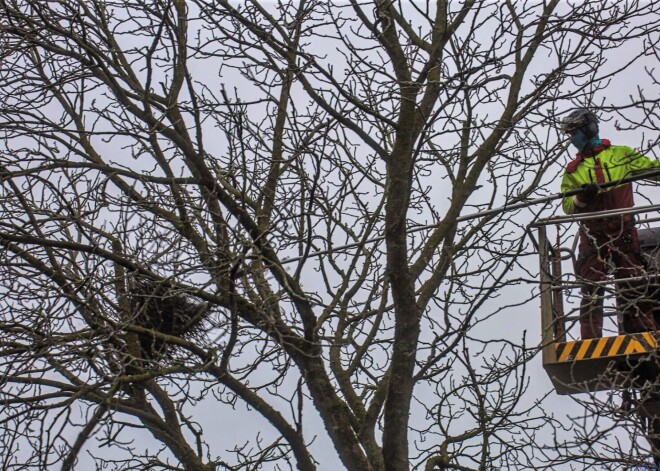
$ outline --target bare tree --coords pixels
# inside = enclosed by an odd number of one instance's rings
[[[584,1],[571,6],[553,1],[330,2],[311,0],[274,3],[182,0],[86,1],[0,0],[0,126],[0,197],[2,430],[3,469],[74,469],[76,463],[94,463],[100,469],[330,469],[327,460],[338,459],[347,470],[528,469],[565,459],[565,454],[545,447],[562,428],[542,407],[542,397],[529,397],[527,365],[536,352],[537,333],[526,339],[522,325],[508,314],[533,297],[534,268],[522,260],[532,250],[523,233],[533,213],[493,212],[478,218],[459,217],[555,191],[543,187],[566,146],[557,140],[554,115],[575,105],[595,105],[605,98],[609,79],[638,65],[659,34],[658,7],[651,2]],[[250,438],[234,432],[239,419],[254,424]],[[627,60],[611,62],[625,47]],[[611,452],[603,462],[620,460]]]

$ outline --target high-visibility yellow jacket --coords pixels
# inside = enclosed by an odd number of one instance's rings
[[[562,192],[578,189],[588,183],[596,183],[600,184],[625,178],[655,168],[660,168],[660,161],[651,159],[629,147],[612,145],[608,140],[603,139],[601,144],[586,152],[578,153],[576,159],[568,164],[560,186]],[[592,201],[583,204],[574,196],[564,197],[562,203],[563,210],[567,214],[582,213],[627,208],[634,206],[633,192],[631,182],[601,190]],[[603,218],[585,223],[586,227],[591,231],[600,231],[609,233],[620,231],[622,227],[632,223],[632,216],[622,219]]]
[[[576,159],[570,162],[562,179],[561,192],[577,189],[588,183],[603,183],[622,179],[655,167],[660,168],[660,161],[651,159],[629,147],[609,145],[609,141],[603,139],[603,145],[597,147],[591,152],[579,153]],[[589,205],[589,209],[575,205],[575,198],[572,196],[564,198],[562,204],[565,213],[570,214],[620,208],[632,207],[634,203],[631,190],[628,198],[624,188],[631,189],[630,183],[602,190],[593,202]]]

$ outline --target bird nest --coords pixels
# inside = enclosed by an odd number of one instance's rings
[[[206,330],[204,324],[210,313],[210,305],[190,294],[157,281],[143,277],[133,277],[129,283],[129,299],[134,324],[161,334],[193,340],[199,339]],[[138,335],[143,355],[148,358],[152,358],[171,355],[176,348],[157,335],[152,333],[139,333]]]

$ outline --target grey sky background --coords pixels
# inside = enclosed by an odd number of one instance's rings
[[[540,314],[537,285],[531,281],[512,284],[483,306],[480,321],[474,329],[474,337],[485,340],[496,338],[518,340],[525,337],[527,346],[531,348],[540,342]],[[234,407],[218,406],[216,397],[208,393],[194,408],[194,418],[203,429],[213,452],[252,442],[259,435],[266,444],[278,437],[271,426],[239,400]],[[556,110],[548,110],[548,120],[540,122],[528,130],[551,149],[559,137],[551,115],[561,115],[573,107],[596,104],[613,105],[625,104],[642,87],[649,98],[656,99],[660,89],[646,69],[653,71],[657,66],[657,56],[651,55],[614,80],[598,95],[597,103],[573,103],[559,100]],[[658,158],[657,141],[659,137],[657,122],[652,123],[637,110],[624,110],[626,117],[646,123],[648,127],[625,130],[616,129],[620,120],[615,112],[598,112],[601,119],[601,137],[610,139],[613,143],[627,145],[644,150],[649,157]],[[314,457],[321,462],[319,469],[325,471],[341,470],[342,466],[311,401],[307,400],[304,409],[306,439],[316,437],[311,447]],[[216,66],[199,60],[190,64],[191,70],[212,89],[218,90],[221,85],[247,99],[252,95],[251,87],[240,75],[239,71],[226,68],[218,75]],[[433,210],[411,211],[409,216],[416,224],[430,224],[447,209],[447,183],[434,174],[421,176],[423,183],[429,187],[428,199]],[[552,387],[537,355],[527,366],[528,389],[522,403],[531,404],[551,391]],[[544,401],[545,409],[563,423],[577,420],[584,412],[584,407],[572,398],[551,393]],[[567,150],[544,177],[537,196],[558,192],[564,165],[571,160],[574,152],[572,148]],[[335,64],[337,76],[341,76],[342,56],[335,43],[313,36],[310,47],[327,51],[327,62]],[[140,162],[122,157],[124,143],[118,138],[101,146],[108,155],[117,155],[111,160],[135,168]],[[511,213],[512,230],[520,240],[526,236],[519,230],[529,224],[539,208]],[[220,133],[214,134],[214,126],[209,122],[205,135],[207,149],[212,149],[213,153],[222,154],[226,141]],[[130,431],[137,447],[159,448],[159,444],[144,429]],[[522,265],[534,275],[538,272],[537,256],[531,251],[531,240],[523,239],[528,254],[523,259]],[[624,64],[628,55],[635,55],[635,49],[611,53],[607,67],[615,68]],[[642,185],[637,188],[650,202],[660,201],[660,189],[655,185]],[[483,192],[474,195],[474,202],[484,202],[490,199],[493,191],[484,174]],[[322,292],[323,286],[316,287],[314,266],[310,263],[305,289]],[[292,398],[284,393],[282,397],[270,397],[283,412],[297,406],[288,402]],[[412,425],[424,423],[422,404],[413,404]],[[544,218],[561,212],[560,201],[546,205],[541,214]],[[472,426],[469,417],[457,417],[453,425],[455,431]],[[540,55],[532,71],[541,73],[552,66]],[[512,280],[529,279],[529,273],[516,268],[507,276]],[[296,386],[295,376],[290,375],[281,391],[294,394]],[[77,469],[92,469],[93,462],[83,453]],[[562,235],[562,243],[569,245],[576,228],[575,224]],[[289,469],[285,463],[264,464],[263,470]],[[492,31],[484,27],[480,38],[485,44],[492,39]],[[420,402],[437,400],[432,391],[423,391]],[[552,429],[538,435],[552,444]],[[540,161],[545,158],[543,147],[538,147],[534,155]],[[95,449],[95,452],[112,459],[114,452]],[[255,352],[245,351],[244,363],[250,363]],[[302,92],[296,89],[294,99],[304,104]],[[625,443],[628,437],[619,431],[615,437]],[[412,234],[410,239],[424,237],[426,232]],[[269,379],[269,371],[262,370],[263,382]],[[608,393],[599,393],[598,400],[606,400]],[[480,354],[480,347],[474,345],[475,358]],[[377,198],[370,201],[365,197],[365,204],[376,204]],[[88,448],[96,448],[95,441],[89,441]],[[571,464],[556,469],[573,469]],[[504,194],[495,206],[505,202]],[[499,104],[493,104],[493,111],[499,110]],[[268,3],[269,8],[276,9],[275,3]],[[638,195],[637,204],[645,202]],[[430,332],[423,332],[422,337],[429,336]],[[418,438],[411,434],[411,442]],[[485,108],[480,111],[485,114],[489,110]],[[365,151],[356,147],[356,153]],[[475,258],[471,263],[480,264]],[[415,414],[420,414],[419,423]],[[220,335],[219,344],[224,341]]]
[[[535,294],[539,292],[535,286],[522,284],[503,291],[500,296],[482,309],[486,313],[497,312],[490,321],[477,328],[484,337],[519,338],[526,336],[528,346],[532,347],[540,341],[540,316],[539,301]],[[220,448],[251,442],[258,436],[266,443],[278,436],[268,423],[239,401],[233,410],[228,407],[217,407],[214,397],[209,396],[197,406],[195,417],[211,444]],[[552,392],[552,386],[537,356],[527,365],[529,388],[523,400],[530,404],[550,392],[549,396],[544,402],[546,409],[561,421],[578,421],[585,412],[584,407],[568,396],[558,396]],[[308,400],[304,412],[307,439],[315,438],[311,447],[316,458],[321,463],[318,469],[326,471],[341,470],[343,467],[323,429],[323,425],[314,408]],[[647,130],[615,130],[616,120],[611,114],[599,113],[601,120],[601,136],[610,139],[615,143],[643,148],[658,137]],[[607,87],[607,103],[623,103],[639,85],[657,96],[658,86],[650,81],[649,76],[631,70]],[[558,192],[563,165],[572,159],[574,151],[571,147],[544,180],[547,190],[553,193]],[[440,214],[444,206],[442,185],[431,176],[429,184],[432,188],[430,198]],[[135,430],[136,444],[155,449],[158,445],[146,430]],[[244,84],[241,79],[225,72],[221,80],[229,87],[236,87],[239,93],[249,95],[249,90],[242,91]],[[644,186],[642,191],[650,201],[660,201],[658,186]],[[556,131],[545,122],[532,132],[547,133],[551,140]],[[560,213],[558,200],[543,211],[543,217]],[[520,224],[532,217],[527,210],[511,216]],[[527,257],[525,264],[532,272],[536,272],[537,262],[535,255]],[[420,223],[428,224],[434,220],[433,215],[426,213],[414,218]],[[498,311],[499,306],[528,299],[524,305]],[[264,470],[288,469],[282,462],[263,466]],[[469,419],[463,425],[459,419],[454,427],[455,431],[471,426]],[[626,433],[618,432],[616,437],[624,443],[629,439]],[[414,406],[411,423],[415,423],[415,412],[423,415],[423,410]],[[651,157],[657,157],[657,147],[653,147],[646,153]],[[652,68],[657,65],[653,57],[643,66]],[[567,110],[573,105],[584,105],[584,103],[562,103],[562,107]],[[282,398],[278,404],[283,410],[287,410],[286,398]],[[552,445],[552,431],[548,430],[544,436]],[[611,393],[598,393],[598,400],[604,400]],[[574,469],[572,465],[566,464],[555,469]],[[210,85],[218,81],[217,77],[208,76]],[[491,35],[485,30],[483,40],[487,41]],[[427,400],[434,401],[434,396],[429,390]],[[572,236],[577,226],[573,225],[568,235]],[[514,271],[512,278],[525,275]],[[110,142],[110,148],[117,146],[117,142]],[[619,58],[615,56],[611,60],[617,64]],[[78,469],[86,469],[83,461]],[[634,69],[641,70],[642,64]],[[318,47],[325,47],[321,41]],[[618,401],[619,394],[613,395]],[[331,48],[327,54],[333,55]],[[484,196],[488,198],[490,194],[486,192]]]
[[[512,286],[482,308],[485,316],[493,314],[491,319],[476,328],[476,335],[497,338],[527,338],[527,346],[532,347],[540,342],[540,313],[537,287],[531,283]],[[228,407],[217,407],[213,396],[209,396],[197,406],[195,418],[204,430],[207,439],[215,446],[221,447],[251,442],[258,436],[266,443],[277,436],[269,424],[239,401],[233,411]],[[548,411],[561,421],[579,420],[585,409],[569,396],[556,396],[537,356],[527,365],[529,388],[523,399],[530,404],[550,392],[544,403]],[[656,58],[651,56],[612,81],[601,95],[606,105],[624,103],[637,92],[637,87],[643,88],[650,97],[657,96],[659,89],[646,73],[640,73],[645,68],[652,69],[657,66]],[[343,468],[323,429],[323,425],[311,403],[307,401],[304,414],[307,439],[315,437],[312,448],[314,455],[321,463],[318,469],[331,471]],[[647,129],[616,130],[618,118],[612,113],[598,112],[601,119],[601,137],[610,139],[613,143],[627,145],[642,149],[658,139],[657,126],[655,134]],[[216,76],[215,69],[202,61],[191,63],[191,69],[204,78],[210,87],[222,84],[230,90],[235,89],[239,96],[250,97],[252,87],[240,77],[238,71],[224,68],[221,77]],[[573,158],[574,148],[569,148],[544,179],[544,187],[547,193],[557,193],[564,165]],[[427,178],[430,189],[429,198],[440,215],[446,207],[445,185],[431,174]],[[341,54],[321,38],[311,38],[315,48],[326,50],[328,61],[335,64],[337,76],[341,75]],[[547,136],[549,148],[559,136],[551,120],[536,126],[531,132]],[[157,444],[145,430],[136,430],[138,444],[156,448]],[[411,210],[411,218],[422,225],[434,222],[434,215],[429,213],[414,214]],[[533,219],[529,210],[511,214],[511,219],[522,225]],[[656,186],[643,186],[643,194],[652,201],[659,201],[660,192]],[[625,61],[627,50],[611,55],[608,66],[617,67]],[[542,213],[544,217],[561,213],[560,201],[546,205]],[[207,131],[206,136],[213,148],[217,139],[217,153],[222,152],[223,138]],[[534,253],[525,258],[524,264],[533,273],[537,273],[537,259]],[[560,114],[576,106],[589,105],[584,103],[559,102]],[[482,41],[489,42],[492,32],[485,26],[480,32]],[[541,55],[536,63],[536,71],[542,72],[547,65]],[[470,421],[457,420],[454,430],[470,426]],[[265,470],[287,469],[283,464],[264,465]],[[569,243],[576,228],[574,224],[562,241]],[[528,300],[523,305],[500,310],[501,306],[523,301]],[[647,150],[647,155],[657,158],[657,146]],[[108,150],[119,149],[118,142],[113,141],[108,144]],[[289,407],[284,397],[278,403],[283,410]],[[413,407],[412,423],[415,423],[415,412],[422,414],[422,409]],[[525,275],[517,271],[510,274],[512,280]],[[626,110],[627,116],[644,121],[644,115],[630,115]],[[552,431],[548,430],[545,436],[551,446]],[[629,437],[620,432],[617,438],[625,442]],[[484,199],[490,198],[490,188],[485,188]],[[435,396],[429,392],[427,401],[435,401]],[[600,401],[610,393],[599,393]],[[571,464],[556,469],[573,469]],[[307,287],[313,289],[313,277]],[[271,8],[275,8],[275,4],[267,4]],[[423,233],[413,237],[425,237]]]

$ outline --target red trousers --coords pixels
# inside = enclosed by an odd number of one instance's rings
[[[589,282],[605,281],[611,273],[615,278],[617,309],[621,315],[619,329],[624,333],[631,333],[656,330],[656,325],[653,316],[653,303],[647,280],[624,281],[627,278],[644,276],[646,272],[644,262],[639,251],[639,243],[636,230],[632,228],[614,236],[600,233],[582,234],[580,248],[580,252],[575,271],[581,279],[586,282],[582,289],[582,298],[580,308],[580,326],[582,339],[601,337],[603,322],[603,301],[604,287],[589,284]]]

